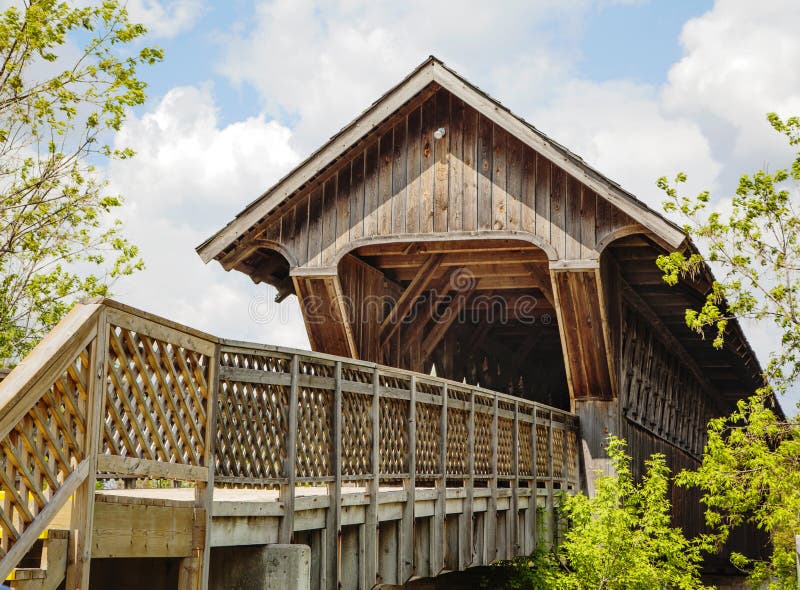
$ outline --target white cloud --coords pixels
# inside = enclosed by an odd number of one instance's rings
[[[146,270],[120,281],[114,288],[115,294],[124,301],[217,335],[307,348],[308,344],[297,304],[285,302],[280,308],[267,303],[274,295],[274,290],[264,285],[255,285],[241,273],[226,273],[215,263],[204,265],[193,248],[227,222],[232,215],[289,169],[299,159],[288,145],[291,131],[260,116],[219,128],[211,88],[181,87],[170,91],[150,113],[130,119],[117,137],[117,143],[137,150],[137,156],[132,160],[113,163],[109,172],[113,190],[121,192],[127,199],[122,212],[126,235],[140,247],[147,266]],[[265,324],[265,314],[275,320]]]
[[[131,21],[142,24],[147,28],[149,33],[156,37],[172,37],[192,27],[197,21],[206,9],[206,3],[202,0],[127,0],[126,7]]]
[[[664,103],[671,111],[693,117],[704,129],[715,149],[727,163],[725,175],[735,181],[741,173],[767,164],[773,168],[786,163],[785,143],[766,123],[765,114],[773,110],[784,116],[800,114],[800,38],[797,34],[797,24],[800,20],[800,4],[794,0],[775,0],[759,3],[756,8],[749,0],[718,0],[712,10],[686,24],[680,38],[686,54],[670,69],[669,81],[664,90]]]

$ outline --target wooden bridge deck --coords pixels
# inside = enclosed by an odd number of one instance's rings
[[[544,519],[537,519],[537,506],[551,513],[558,490],[574,490],[580,481],[576,418],[567,412],[462,383],[328,355],[222,340],[108,300],[80,305],[0,385],[0,492],[0,580],[12,573],[48,529],[69,528],[71,546],[66,571],[68,588],[89,588],[90,560],[117,557],[181,557],[180,588],[207,588],[209,572],[214,570],[214,549],[235,545],[303,543],[312,547],[313,588],[370,588],[376,583],[396,583],[530,552]],[[139,489],[97,490],[96,481],[124,478]]]

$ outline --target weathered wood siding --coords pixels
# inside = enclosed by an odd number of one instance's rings
[[[520,238],[543,244],[556,259],[584,259],[592,257],[599,242],[611,233],[635,222],[572,176],[445,90],[441,90],[405,110],[371,137],[371,141],[307,187],[285,207],[274,212],[263,237],[285,245],[301,267],[328,267],[335,263],[343,252],[355,247],[354,242],[363,238],[407,236],[424,233],[429,239],[437,234],[464,232],[519,232]],[[447,131],[441,139],[434,139],[434,132],[441,127]]]
[[[620,396],[621,412],[625,420],[634,423],[653,437],[660,439],[696,457],[701,454],[705,443],[706,424],[716,413],[708,392],[697,381],[689,370],[658,336],[645,319],[640,316],[631,306],[623,305],[622,345],[620,361]]]
[[[356,258],[348,255],[343,258],[339,265],[339,277],[351,328],[360,359],[372,362],[380,362],[382,358],[380,352],[380,336],[379,331],[384,312],[383,308],[385,291],[383,274],[379,271]]]

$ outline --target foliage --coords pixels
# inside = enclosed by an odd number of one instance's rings
[[[800,181],[800,152],[789,167],[770,172],[762,170],[741,177],[735,194],[726,212],[711,209],[710,193],[706,191],[693,198],[679,195],[678,186],[687,180],[685,174],[679,173],[671,185],[664,176],[658,180],[658,186],[668,195],[664,210],[682,215],[685,233],[705,244],[709,253],[705,257],[696,252],[675,252],[659,257],[657,263],[667,283],[674,286],[681,277],[696,275],[707,261],[715,265],[721,278],[714,281],[701,309],[689,309],[686,313],[686,324],[702,335],[707,327],[716,330],[714,345],[721,348],[728,323],[733,317],[773,321],[781,333],[781,349],[772,357],[768,372],[773,387],[782,388],[800,375],[800,273],[800,218],[798,214],[798,188]],[[800,144],[800,118],[792,117],[784,121],[772,112],[767,118],[774,129],[785,136],[792,147]]]
[[[658,181],[668,198],[665,209],[681,214],[687,234],[706,246],[709,254],[674,252],[657,260],[667,283],[673,285],[681,278],[697,274],[708,261],[716,267],[719,276],[701,308],[686,310],[686,325],[702,334],[707,327],[716,330],[714,346],[723,347],[727,323],[734,318],[750,318],[774,323],[779,346],[764,373],[768,385],[740,403],[730,416],[711,421],[704,457],[698,471],[679,474],[678,482],[700,488],[707,509],[706,517],[719,545],[729,536],[732,528],[747,523],[768,533],[772,552],[765,562],[756,556],[732,555],[733,564],[748,572],[755,587],[767,583],[774,588],[797,588],[793,536],[800,532],[800,425],[774,412],[774,394],[796,385],[800,374],[800,222],[797,203],[800,196],[800,153],[796,153],[790,165],[772,172],[762,170],[741,177],[730,207],[725,213],[712,209],[710,193],[704,192],[693,198],[680,196],[676,186],[687,179],[680,173],[671,185],[664,177]],[[770,113],[767,120],[793,149],[800,144],[800,120],[797,116],[784,120]]]
[[[800,531],[800,429],[797,423],[781,421],[769,407],[761,394],[741,401],[732,416],[712,420],[709,426],[709,437],[701,466],[695,472],[684,471],[676,478],[679,484],[699,487],[703,492],[707,523],[715,533],[715,540],[719,546],[728,538],[732,529],[746,523],[752,524],[769,534],[772,547],[769,561],[762,561],[737,553],[730,557],[735,566],[750,573],[750,579],[755,588],[769,582],[769,588],[788,589],[797,587],[794,535]]]
[[[137,67],[160,61],[162,51],[148,47],[132,50],[146,29],[128,21],[127,13],[117,0],[88,3],[57,0],[27,0],[20,6],[12,6],[0,14],[0,362],[19,359],[63,316],[77,298],[107,294],[111,280],[143,267],[136,248],[121,236],[118,222],[109,216],[122,202],[121,197],[110,194],[95,165],[106,160],[132,157],[131,150],[111,148],[110,137],[122,126],[127,110],[145,102],[145,84],[137,76]]]
[[[610,436],[608,450],[614,474],[599,477],[596,482],[596,495],[590,498],[582,494],[562,497],[561,512],[570,524],[562,542],[551,552],[539,552],[532,557],[514,562],[519,574],[509,588],[576,590],[661,590],[668,588],[687,590],[705,588],[698,577],[704,547],[705,539],[687,539],[681,530],[671,525],[671,507],[668,495],[670,479],[664,455],[654,454],[645,464],[646,470],[641,482],[635,482],[630,468],[631,458],[625,453],[625,442]]]

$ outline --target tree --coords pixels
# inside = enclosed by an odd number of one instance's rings
[[[567,519],[569,527],[561,543],[550,553],[540,553],[530,560],[523,560],[513,588],[555,588],[563,590],[661,590],[668,588],[687,590],[704,588],[699,576],[705,539],[687,539],[681,530],[671,525],[671,507],[668,495],[670,479],[664,455],[655,454],[645,463],[646,471],[640,483],[634,481],[630,466],[631,458],[626,454],[624,441],[610,436],[608,450],[614,474],[598,477],[596,484],[596,495],[590,498],[582,494],[562,497],[561,515]]]
[[[769,583],[772,588],[797,588],[794,564],[794,535],[800,532],[800,424],[795,420],[787,420],[774,410],[774,394],[797,385],[800,369],[800,218],[797,213],[800,196],[800,153],[796,153],[790,166],[771,172],[763,170],[741,177],[728,211],[713,210],[708,191],[692,198],[679,195],[678,188],[687,178],[680,173],[671,184],[664,177],[657,181],[668,197],[665,209],[682,215],[685,232],[707,247],[706,257],[697,252],[675,252],[657,259],[667,283],[673,285],[682,278],[696,274],[707,262],[715,266],[718,276],[701,308],[686,311],[686,324],[703,336],[708,329],[714,331],[714,346],[723,347],[728,323],[732,318],[748,318],[773,323],[780,346],[772,355],[764,375],[766,385],[748,399],[740,402],[732,415],[710,422],[708,441],[700,469],[680,474],[679,483],[700,487],[707,510],[706,519],[721,545],[733,527],[748,523],[768,533],[771,543],[771,554],[768,560],[733,553],[733,564],[748,572],[754,585]],[[794,146],[800,145],[800,118],[783,119],[771,113],[767,121]]]
[[[122,124],[129,109],[145,102],[145,83],[137,77],[137,67],[162,60],[162,51],[149,47],[133,49],[146,30],[140,25],[130,23],[125,9],[115,0],[71,4],[62,0],[27,0],[20,6],[12,6],[0,14],[0,363],[18,360],[68,311],[74,301],[86,296],[107,295],[114,279],[143,268],[137,249],[120,234],[120,224],[111,214],[123,202],[120,196],[110,194],[97,165],[105,161],[132,157],[130,149],[112,149],[110,140]]]

